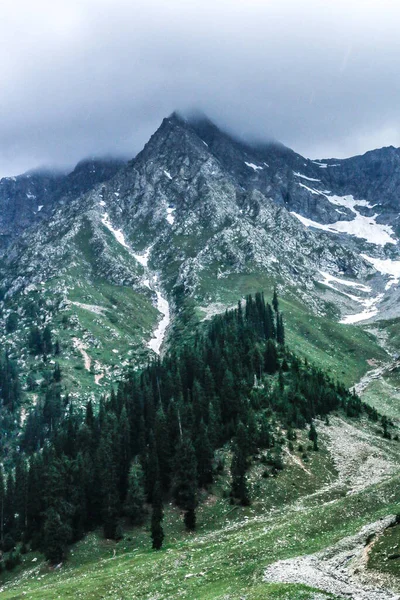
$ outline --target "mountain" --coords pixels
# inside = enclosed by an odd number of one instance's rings
[[[19,313],[18,331],[3,335],[2,342],[17,354],[25,344],[32,312],[40,314],[40,323],[48,323],[65,350],[65,367],[73,395],[92,393],[102,379],[103,384],[121,375],[123,366],[142,364],[155,349],[158,353],[167,329],[171,337],[189,334],[185,323],[195,323],[235,303],[248,292],[277,286],[288,303],[289,318],[293,313],[293,334],[295,341],[302,326],[295,313],[328,319],[322,327],[326,332],[331,321],[364,322],[368,317],[397,317],[399,264],[396,226],[393,217],[399,153],[393,149],[378,150],[354,159],[311,161],[278,144],[250,145],[229,136],[206,119],[187,121],[175,113],[164,120],[141,152],[127,164],[116,160],[85,160],[69,174],[34,173],[0,181],[3,248],[1,267],[4,329],[11,312]],[[25,373],[32,367],[32,358],[26,352],[17,357]],[[77,373],[75,367],[87,355],[85,372]],[[326,353],[328,334],[319,349]],[[349,335],[338,326],[338,336]]]
[[[8,177],[0,180],[0,203],[1,207],[0,226],[0,251],[2,251],[23,232],[37,222],[44,220],[50,215],[55,205],[69,200],[85,193],[95,185],[112,177],[122,165],[123,161],[115,159],[88,159],[80,162],[72,172],[66,174],[55,171],[43,169],[34,170],[17,177]]]
[[[253,144],[235,138],[204,117],[188,120],[173,112],[133,160],[90,159],[80,162],[70,174],[39,171],[0,181],[0,400],[0,447],[7,476],[0,488],[7,516],[6,531],[27,541],[12,551],[14,539],[0,539],[8,559],[0,583],[5,598],[102,597],[185,598],[289,598],[300,600],[333,597],[393,600],[398,584],[399,373],[399,307],[400,255],[397,198],[400,150],[385,147],[351,159],[307,159],[278,143]],[[164,512],[165,551],[149,551],[149,526],[156,535]],[[143,510],[134,528],[128,521],[139,505]],[[161,497],[154,491],[157,475],[162,483]],[[74,544],[64,565],[67,540]],[[46,565],[41,550],[56,566]],[[28,529],[22,516],[26,505]]]

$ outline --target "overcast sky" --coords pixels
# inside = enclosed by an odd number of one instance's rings
[[[0,176],[14,175],[39,165],[70,165],[89,155],[120,154],[132,156],[140,149],[163,118],[174,110],[200,109],[219,124],[242,136],[277,139],[308,157],[345,157],[386,145],[400,146],[400,2],[393,0],[37,0],[2,0],[1,5],[0,32]]]

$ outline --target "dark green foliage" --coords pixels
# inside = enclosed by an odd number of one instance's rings
[[[174,490],[174,497],[177,505],[185,511],[185,523],[188,528],[193,529],[195,525],[195,519],[194,512],[197,505],[197,489],[198,485],[197,474],[197,464],[195,452],[191,441],[184,437],[181,441],[177,449],[176,454]]]
[[[13,570],[15,567],[21,563],[21,556],[19,552],[11,552],[8,556],[5,562],[5,568],[9,571]]]
[[[55,366],[53,374],[54,381],[57,383],[58,383],[61,381],[62,377],[61,369],[58,363],[56,363]]]
[[[195,448],[197,464],[198,485],[201,487],[205,487],[212,483],[213,479],[213,464],[214,452],[209,438],[208,431],[203,419],[200,422],[198,431],[195,437]]]
[[[43,341],[42,334],[40,330],[37,326],[33,326],[30,330],[28,338],[28,347],[31,353],[35,355],[43,353]]]
[[[47,560],[54,564],[61,562],[64,559],[68,543],[71,538],[71,532],[68,526],[64,523],[63,523],[59,514],[54,508],[50,508],[46,513],[44,528],[43,551]]]
[[[234,443],[232,462],[231,466],[232,484],[232,496],[238,499],[243,506],[249,505],[250,501],[246,478],[246,471],[248,467],[248,462],[247,458],[249,449],[249,440],[247,432],[243,424],[239,423],[236,436]]]
[[[276,335],[277,343],[281,345],[284,345],[285,341],[285,333],[283,319],[283,315],[279,313],[277,313],[276,320]]]
[[[101,513],[105,537],[111,539],[115,539],[118,522],[120,503],[118,484],[118,447],[116,448],[115,440],[118,439],[116,416],[111,413],[107,415],[104,425],[104,429],[101,436],[97,453],[97,462],[99,471],[101,502]]]
[[[313,448],[316,452],[318,449],[318,445],[317,441],[318,439],[318,435],[313,422],[311,422],[310,428],[308,436],[309,438],[313,443]]]
[[[51,354],[53,349],[52,336],[51,331],[49,325],[46,325],[43,331],[42,341],[43,347],[43,353],[46,354]]]
[[[19,405],[21,398],[21,391],[18,372],[16,364],[9,357],[7,353],[2,357],[0,359],[0,403],[12,413]]]
[[[52,353],[53,349],[52,336],[50,328],[47,324],[42,331],[39,327],[33,326],[30,330],[28,337],[28,347],[31,353],[35,355],[39,354],[43,354],[47,355]],[[58,346],[58,353],[59,351],[59,344]]]
[[[142,467],[139,461],[135,460],[132,464],[129,471],[128,490],[125,505],[125,511],[133,525],[139,525],[143,523],[145,517],[144,500],[145,502],[144,483],[144,476]]]
[[[331,410],[343,409],[349,416],[356,417],[364,410],[360,399],[313,366],[297,358],[284,344],[283,321],[276,294],[271,308],[262,294],[246,297],[246,303],[213,319],[183,345],[177,346],[161,360],[156,360],[140,371],[131,372],[108,397],[100,398],[97,411],[88,403],[83,414],[78,413],[68,397],[62,397],[62,374],[57,363],[54,370],[42,367],[43,381],[38,389],[39,401],[27,417],[24,429],[19,438],[20,453],[5,481],[0,472],[0,535],[3,546],[6,540],[29,542],[31,549],[42,549],[49,560],[58,562],[64,559],[68,542],[80,539],[90,529],[102,526],[106,538],[120,538],[120,519],[127,515],[133,524],[142,524],[145,518],[145,501],[152,504],[151,531],[153,548],[160,549],[163,543],[163,497],[173,498],[184,513],[185,526],[192,531],[195,527],[199,488],[207,488],[214,480],[214,453],[224,446],[231,445],[232,502],[251,503],[246,475],[253,456],[262,455],[266,475],[277,475],[283,467],[281,441],[274,433],[278,424],[287,428],[289,444],[295,439],[294,428],[305,428],[316,416],[324,418]],[[21,398],[17,370],[6,354],[0,361],[2,414],[15,421],[12,411],[19,407]],[[53,346],[50,329],[33,327],[29,335],[29,347],[32,353],[46,355],[60,352],[56,342]],[[317,450],[317,435],[311,424],[310,438]],[[382,421],[383,431],[390,435],[390,422]],[[36,385],[33,372],[30,389]],[[369,418],[379,418],[371,409]]]
[[[164,517],[162,499],[161,491],[161,487],[159,481],[156,481],[154,486],[153,497],[152,511],[151,522],[151,530],[152,548],[156,550],[160,550],[162,546],[164,538],[164,533],[162,523]]]
[[[6,321],[6,332],[8,333],[12,333],[16,331],[18,327],[19,318],[17,313],[15,312],[11,312],[7,318]]]
[[[273,293],[273,297],[272,304],[275,312],[278,313],[279,308],[279,304],[277,292],[276,288],[275,286]]]

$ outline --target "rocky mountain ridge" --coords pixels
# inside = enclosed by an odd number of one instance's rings
[[[26,304],[39,294],[46,300],[49,309],[43,309],[41,321],[55,324],[66,311],[76,326],[72,335],[99,349],[98,365],[110,360],[110,352],[126,352],[133,365],[162,346],[169,324],[183,319],[182,302],[191,302],[197,313],[209,314],[244,294],[243,280],[251,280],[254,290],[278,285],[281,293],[301,301],[311,312],[348,323],[397,316],[398,288],[400,273],[399,247],[396,229],[396,182],[400,171],[399,152],[394,149],[377,150],[355,159],[310,161],[279,144],[248,145],[231,137],[206,119],[187,121],[175,113],[164,121],[143,149],[132,161],[82,161],[70,175],[33,175],[0,182],[0,206],[4,206],[2,226],[3,239],[1,268],[4,324],[10,313],[16,310],[27,327]],[[120,348],[107,347],[110,339],[119,340]],[[65,340],[72,353],[77,351],[76,342]],[[117,326],[115,322],[119,310],[124,317]],[[134,328],[127,332],[128,314]],[[132,314],[132,302],[141,310]],[[15,343],[6,336],[3,343]],[[63,335],[57,324],[55,334]],[[114,294],[119,294],[120,309]]]

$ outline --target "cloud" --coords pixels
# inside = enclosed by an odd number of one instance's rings
[[[384,145],[400,145],[398,110],[400,97],[398,24],[400,20],[400,4],[390,0],[336,0],[330,3],[323,0],[172,0],[168,2],[157,0],[38,0],[34,3],[23,0],[4,0],[0,23],[0,83],[0,175],[11,175],[42,164],[72,165],[86,155],[116,154],[132,156],[139,150],[164,117],[174,110],[198,108],[235,133],[259,139],[274,137],[307,156],[346,156]]]

